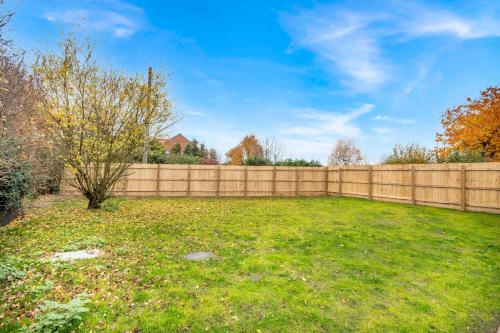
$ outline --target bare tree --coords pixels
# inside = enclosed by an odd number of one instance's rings
[[[353,165],[362,164],[364,159],[362,157],[360,149],[355,145],[352,139],[348,138],[338,139],[335,145],[329,158],[329,165],[340,166]]]
[[[40,93],[37,89],[33,78],[23,58],[24,54],[23,50],[16,48],[12,41],[5,37],[5,28],[13,17],[13,12],[2,12],[2,1],[0,0],[0,140],[7,140],[7,142],[14,142],[22,152],[17,157],[24,162],[28,162],[29,167],[31,191],[36,192],[56,191],[58,187],[61,173],[61,165],[54,157],[53,152],[56,148],[49,138],[45,136],[42,130],[43,122],[36,109],[36,105],[41,99]]]
[[[19,50],[15,50],[11,41],[4,36],[5,28],[13,16],[13,12],[2,12],[3,1],[0,0],[0,137],[6,137],[18,140],[23,138],[23,134],[30,131],[30,123],[33,119],[36,92],[31,78],[24,65],[22,54]]]
[[[285,149],[281,142],[277,139],[273,137],[267,137],[263,140],[263,148],[264,158],[274,163],[283,159],[285,153]]]

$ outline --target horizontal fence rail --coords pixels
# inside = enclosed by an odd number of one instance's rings
[[[231,197],[280,196],[316,196],[337,195],[368,198],[374,200],[390,201],[450,208],[464,210],[500,213],[500,163],[470,163],[464,164],[396,165],[370,165],[339,167],[279,167],[257,166],[199,165],[145,164],[132,164],[124,178],[114,186],[113,194],[117,196],[185,196]],[[78,192],[68,184],[69,174],[63,179],[62,193],[68,195],[72,195]]]

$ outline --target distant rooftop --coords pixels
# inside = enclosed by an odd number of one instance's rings
[[[160,138],[159,140],[165,148],[166,152],[170,152],[174,146],[178,143],[179,144],[181,148],[181,152],[185,150],[186,145],[191,142],[191,141],[186,138],[185,136],[180,133],[170,138]]]

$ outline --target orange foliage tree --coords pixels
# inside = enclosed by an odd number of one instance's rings
[[[478,152],[485,160],[494,161],[500,161],[500,88],[496,87],[489,87],[481,93],[480,98],[475,100],[468,98],[466,104],[457,106],[448,110],[443,113],[441,121],[444,129],[443,133],[438,133],[436,139],[438,143],[443,143],[444,147],[436,149],[439,156],[445,156],[453,152]]]
[[[238,145],[232,148],[226,153],[226,157],[229,159],[229,163],[233,165],[241,165],[247,160],[253,158],[263,158],[263,147],[259,142],[255,135],[246,135],[241,141]]]

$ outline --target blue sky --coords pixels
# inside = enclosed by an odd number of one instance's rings
[[[475,96],[488,85],[500,85],[500,1],[428,1],[365,1],[181,1],[67,0],[63,1],[7,0],[6,6],[17,12],[8,32],[19,46],[29,51],[54,49],[61,32],[72,31],[91,38],[96,45],[99,61],[130,73],[146,73],[149,66],[170,75],[169,93],[182,120],[171,130],[171,134],[182,133],[217,149],[222,155],[246,134],[253,133],[260,137],[275,137],[284,144],[288,156],[325,161],[338,137],[351,137],[370,161],[375,162],[396,143],[416,142],[432,149],[436,132],[440,130],[440,114],[447,108],[464,102],[467,96]]]

